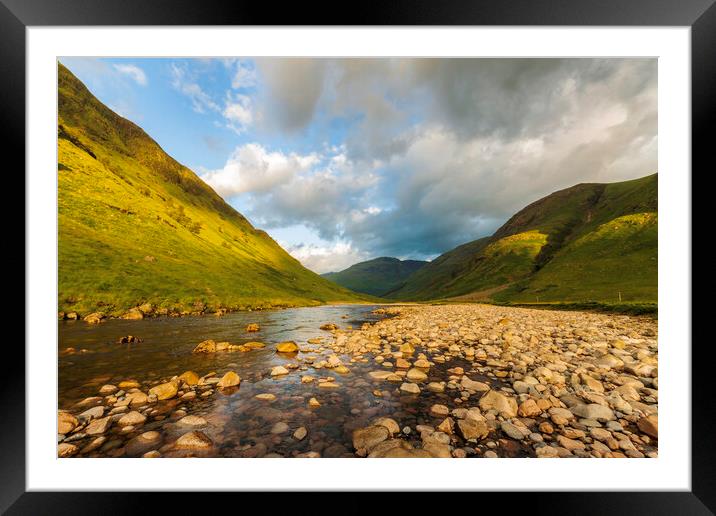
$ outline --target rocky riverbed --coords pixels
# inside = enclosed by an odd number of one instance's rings
[[[63,457],[631,457],[657,457],[658,440],[658,368],[657,323],[653,318],[580,312],[537,310],[478,305],[384,307],[375,311],[391,317],[353,329],[338,321],[325,321],[304,341],[258,342],[260,326],[247,327],[244,342],[195,342],[184,354],[231,357],[215,369],[141,379],[116,377],[109,371],[96,393],[58,411],[58,456]],[[251,370],[241,370],[241,364],[259,355],[272,358]]]

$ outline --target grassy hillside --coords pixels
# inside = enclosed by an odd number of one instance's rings
[[[383,257],[356,264],[342,271],[323,274],[322,276],[327,279],[351,290],[376,296],[382,296],[398,288],[403,285],[407,277],[428,263],[424,261],[410,260],[402,261],[396,258]]]
[[[581,184],[552,194],[531,204],[516,214],[491,236],[461,246],[441,256],[410,277],[403,287],[389,294],[391,298],[422,300],[451,298],[461,296],[465,299],[485,299],[503,302],[583,302],[587,301],[608,302],[627,302],[657,301],[657,174],[635,180],[610,184]]]
[[[58,208],[59,310],[83,313],[98,310],[117,315],[146,301],[160,308],[181,311],[213,310],[221,307],[230,309],[315,304],[332,301],[357,301],[362,296],[342,288],[306,269],[279,246],[265,232],[256,229],[191,171],[171,158],[139,127],[113,112],[96,99],[74,75],[59,63],[58,106]]]

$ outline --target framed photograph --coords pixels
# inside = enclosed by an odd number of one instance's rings
[[[6,143],[26,176],[25,350],[5,359],[0,505],[8,514],[123,513],[146,511],[147,498],[125,492],[174,492],[164,509],[188,511],[187,491],[352,491],[341,501],[357,513],[372,509],[366,491],[516,492],[513,510],[530,510],[536,503],[558,514],[713,514],[715,486],[708,417],[710,362],[703,347],[692,346],[692,168],[714,162],[706,147],[706,129],[714,112],[716,8],[711,0],[609,2],[403,2],[366,8],[353,19],[302,10],[185,2],[87,3],[1,0],[0,22]]]

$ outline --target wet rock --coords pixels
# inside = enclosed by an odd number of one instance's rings
[[[151,450],[159,448],[162,442],[162,437],[160,433],[156,431],[147,431],[131,439],[127,444],[125,448],[127,455],[134,456],[141,455]]]
[[[404,382],[405,383],[402,383],[400,387],[400,391],[409,394],[420,394],[420,388],[417,384]]]
[[[536,402],[532,399],[528,399],[521,403],[518,410],[519,416],[524,417],[534,417],[539,415],[543,412],[538,406]]]
[[[271,434],[281,434],[287,432],[289,429],[289,425],[284,422],[276,422],[272,427],[270,431]]]
[[[264,401],[273,401],[277,398],[274,394],[270,393],[263,393],[255,395],[255,398]]]
[[[241,379],[238,374],[233,371],[227,371],[217,384],[217,387],[221,388],[225,388],[234,387],[240,385]]]
[[[445,385],[441,383],[437,382],[430,382],[427,386],[428,391],[435,393],[443,393],[445,390]]]
[[[400,428],[398,424],[394,419],[385,417],[381,417],[373,421],[372,424],[374,426],[382,426],[388,429],[389,433],[392,435],[400,433]]]
[[[418,368],[424,369],[428,369],[431,367],[431,363],[425,359],[421,358],[417,360],[416,360],[413,365]]]
[[[406,369],[410,368],[410,362],[402,358],[398,358],[395,363],[396,368],[402,369]]]
[[[83,455],[90,453],[96,450],[102,446],[107,440],[107,436],[98,436],[93,439],[82,448],[79,453]]]
[[[359,455],[366,455],[373,447],[389,438],[390,434],[389,430],[385,427],[380,425],[363,428],[360,428],[353,431],[352,436],[353,445]]]
[[[586,447],[581,441],[575,440],[562,435],[557,435],[557,441],[559,445],[566,449],[570,451],[578,450],[582,450]]]
[[[202,417],[194,415],[186,415],[177,421],[177,424],[184,426],[197,427],[203,427],[208,425],[207,421]]]
[[[494,409],[505,418],[512,418],[517,416],[518,406],[514,398],[505,395],[497,391],[491,390],[479,400],[479,405],[482,410],[485,411]]]
[[[524,433],[515,425],[506,421],[501,423],[500,427],[502,431],[512,439],[521,440],[525,437]]]
[[[87,426],[84,431],[88,436],[97,435],[102,434],[108,431],[112,424],[112,418],[108,416],[100,419],[96,419],[90,422]]]
[[[536,448],[535,452],[538,458],[556,458],[559,454],[556,448],[547,445]]]
[[[276,351],[280,353],[295,353],[299,351],[299,347],[295,342],[291,341],[287,341],[277,344]]]
[[[436,428],[437,430],[446,434],[450,435],[454,434],[455,430],[455,425],[454,420],[450,417],[446,417]]]
[[[246,330],[248,332],[256,332],[260,331],[260,325],[257,323],[251,323],[247,325]]]
[[[193,349],[193,353],[214,353],[217,351],[216,346],[216,342],[210,339],[204,341],[200,343]]]
[[[408,371],[406,376],[408,380],[415,382],[423,381],[427,379],[427,375],[422,371],[418,369],[414,368]]]
[[[198,385],[199,381],[199,375],[193,371],[186,371],[179,376],[179,380],[190,386]]]
[[[314,397],[311,397],[308,403],[309,407],[313,408],[317,408],[321,406],[320,402]]]
[[[274,367],[273,367],[270,373],[271,376],[274,377],[286,375],[290,372],[284,367],[282,366],[276,366]]]
[[[118,387],[123,390],[127,390],[141,387],[140,383],[135,380],[125,380],[120,382],[119,381]]]
[[[593,403],[589,404],[583,404],[572,406],[569,410],[575,415],[587,419],[594,419],[603,422],[616,419],[615,418],[614,412],[609,408],[599,404]]]
[[[73,444],[69,443],[60,443],[57,448],[58,457],[63,458],[70,457],[76,455],[79,451],[79,447]]]
[[[304,439],[305,438],[307,434],[307,430],[306,428],[302,426],[297,429],[293,434],[293,436],[296,440],[300,441]]]
[[[394,375],[392,372],[388,371],[373,371],[368,373],[371,379],[376,380],[385,380]]]
[[[119,343],[117,344],[132,344],[141,343],[142,339],[136,336],[128,335],[129,336],[124,336],[120,338],[117,342]]]
[[[88,323],[89,324],[98,324],[104,321],[106,317],[105,313],[99,312],[95,312],[89,314],[83,318],[84,322]]]
[[[142,424],[147,420],[146,416],[136,411],[131,411],[121,417],[117,422],[119,426],[123,427],[131,425],[135,427]]]
[[[202,432],[197,430],[198,431],[192,431],[185,434],[178,438],[174,446],[179,449],[205,449],[210,448],[213,444],[212,440],[207,435]]]
[[[149,391],[149,395],[153,395],[156,396],[157,400],[166,400],[172,398],[177,395],[178,389],[178,382],[166,382],[153,387]]]
[[[144,313],[138,308],[133,308],[121,316],[122,319],[131,320],[140,320],[144,318]]]
[[[658,415],[654,414],[641,418],[637,423],[639,430],[647,435],[656,439],[658,438]]]
[[[320,326],[320,329],[326,331],[330,331],[337,330],[338,328],[338,326],[336,324],[332,323],[327,323]]]
[[[79,424],[79,422],[77,418],[71,414],[63,411],[58,411],[58,433],[63,434],[68,434],[74,430]]]
[[[448,407],[444,405],[438,404],[433,404],[430,409],[430,415],[434,417],[438,417],[443,418],[447,417],[450,412]]]
[[[485,383],[477,381],[472,380],[464,375],[461,381],[461,386],[465,389],[472,392],[486,392],[490,390],[490,386]]]
[[[119,390],[117,386],[109,384],[107,384],[102,386],[99,390],[99,394],[107,396],[115,393]]]
[[[489,435],[489,429],[486,423],[482,421],[477,421],[470,419],[462,419],[457,422],[458,431],[463,438],[467,440],[476,439],[483,439]]]

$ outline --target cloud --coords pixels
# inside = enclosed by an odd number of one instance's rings
[[[245,89],[252,88],[256,86],[257,79],[255,70],[244,63],[238,60],[236,67],[231,83],[232,88],[237,89]]]
[[[240,199],[241,208],[256,224],[269,230],[301,223],[328,244],[291,247],[313,268],[360,257],[393,256],[404,258],[429,258],[492,232],[516,211],[549,193],[582,182],[614,182],[657,172],[657,63],[652,59],[262,59],[256,62],[258,94],[252,98],[250,123],[260,123],[271,133],[301,140],[313,152],[281,152],[256,143],[237,148],[222,169],[209,172],[202,177],[224,196]],[[330,145],[315,140],[315,134],[329,134],[333,139]]]
[[[138,84],[142,86],[147,86],[147,78],[145,73],[142,69],[135,65],[129,64],[114,64],[113,67],[120,73],[128,76],[132,79]]]
[[[310,122],[322,91],[325,72],[325,61],[318,59],[290,58],[285,59],[275,58],[257,60],[257,65],[260,72],[262,81],[267,89],[263,109],[270,127],[290,132],[301,129]]]
[[[270,152],[260,145],[255,143],[249,143],[236,148],[230,156],[223,168],[206,172],[200,176],[221,195],[228,198],[245,193],[257,195],[263,194],[280,185],[288,183],[295,175],[310,168],[318,159],[315,155],[309,155],[303,156],[292,153],[287,155],[280,152]]]
[[[279,242],[291,255],[297,259],[307,268],[321,274],[340,271],[356,263],[371,258],[365,253],[353,248],[350,243],[338,242],[332,245],[323,246],[314,244],[308,244],[290,245]]]
[[[251,107],[251,100],[248,96],[237,94],[231,95],[230,92],[227,96],[224,109],[222,113],[224,117],[228,122],[229,127],[239,134],[245,131],[253,122],[253,115]]]

